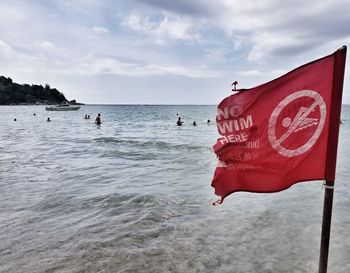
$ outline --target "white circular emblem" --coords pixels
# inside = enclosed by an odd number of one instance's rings
[[[301,90],[289,95],[280,102],[274,110],[271,115],[268,126],[268,138],[273,148],[280,154],[286,157],[293,157],[307,152],[315,143],[319,137],[323,129],[326,117],[326,106],[322,97],[317,92],[310,90]],[[300,107],[293,120],[289,117],[284,117],[281,122],[281,125],[288,130],[277,140],[276,131],[277,119],[284,108],[295,100],[302,97],[313,98],[313,103],[308,107]],[[305,144],[295,149],[289,149],[282,146],[282,144],[289,136],[294,137],[290,134],[315,126],[317,127],[313,134]],[[307,116],[319,106],[320,118],[318,119],[314,118],[310,118]]]

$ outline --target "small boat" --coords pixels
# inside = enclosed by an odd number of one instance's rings
[[[80,106],[72,105],[66,102],[64,102],[60,104],[55,106],[46,107],[45,110],[48,111],[76,111],[80,109]]]

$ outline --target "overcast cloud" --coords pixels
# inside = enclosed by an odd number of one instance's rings
[[[127,103],[176,104],[216,104],[230,93],[230,83],[237,79],[240,88],[248,88],[272,79],[307,62],[331,53],[343,45],[350,45],[350,15],[350,0],[324,1],[301,1],[297,0],[285,1],[270,0],[260,1],[248,0],[244,1],[222,0],[209,1],[179,0],[175,1],[157,0],[136,0],[100,1],[96,0],[16,1],[0,1],[0,74],[12,78],[15,82],[24,83],[49,84],[63,92],[67,98],[87,103],[106,103],[123,104]],[[343,102],[350,105],[349,76],[346,72],[344,96]]]

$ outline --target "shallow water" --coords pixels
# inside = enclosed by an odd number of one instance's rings
[[[217,160],[211,150],[217,136],[215,123],[206,124],[207,119],[215,120],[216,106],[98,106],[86,105],[76,112],[46,112],[43,106],[0,106],[0,272],[202,272],[234,272],[238,273],[261,272],[317,272],[323,200],[322,182],[300,183],[283,192],[270,194],[234,193],[220,206],[210,205],[216,199],[210,184]],[[343,110],[337,169],[329,263],[329,272],[350,273],[350,210],[350,169],[347,163],[350,151],[350,106],[344,106]],[[101,113],[103,124],[98,128],[93,122],[97,113]],[[176,127],[177,112],[185,122],[183,127]],[[191,127],[192,120],[197,120],[198,127]],[[83,120],[86,113],[91,115],[91,120]],[[52,122],[46,122],[47,117],[51,118]]]

